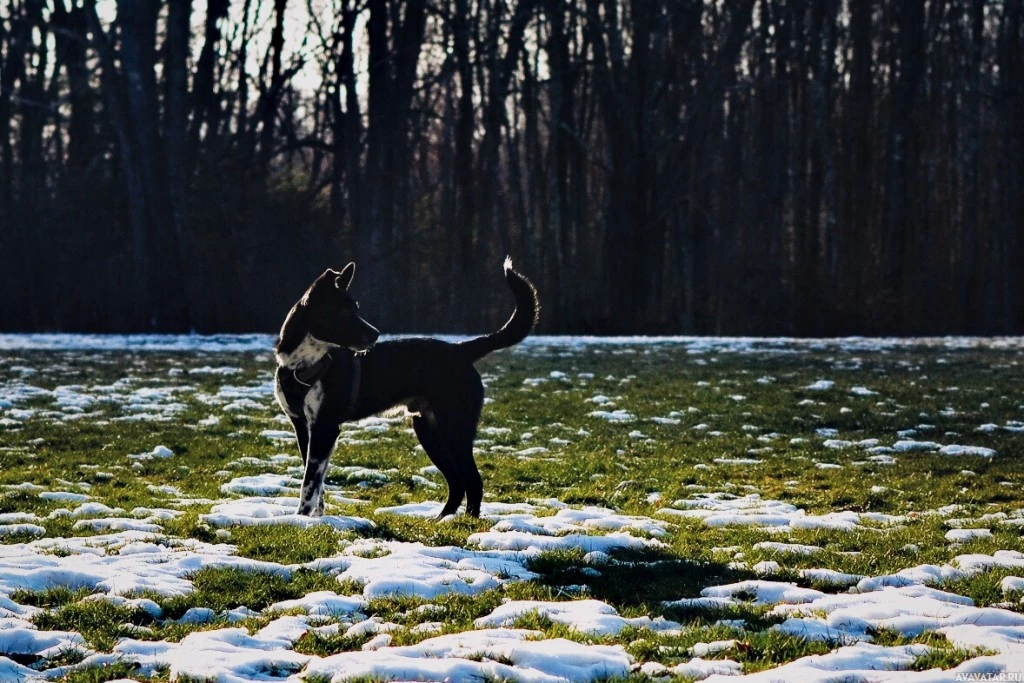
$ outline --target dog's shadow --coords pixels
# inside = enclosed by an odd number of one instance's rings
[[[719,562],[686,560],[666,551],[652,549],[641,551],[621,551],[613,554],[610,562],[591,567],[584,563],[580,553],[568,552],[545,553],[530,561],[527,567],[540,575],[540,582],[557,590],[570,590],[581,585],[587,586],[586,597],[597,599],[620,608],[640,608],[650,614],[661,614],[676,621],[713,623],[719,619],[747,616],[749,611],[741,608],[705,606],[672,606],[665,601],[699,597],[703,588],[760,578],[754,572]]]

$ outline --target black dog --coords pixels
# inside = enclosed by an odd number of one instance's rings
[[[516,301],[516,309],[505,325],[495,333],[454,344],[435,339],[417,338],[375,343],[380,332],[358,315],[358,305],[348,292],[356,268],[351,262],[340,272],[329,269],[317,278],[287,315],[275,347],[278,366],[275,385],[277,400],[292,422],[305,467],[298,514],[319,515],[323,513],[323,485],[329,459],[340,431],[340,422],[361,419],[404,404],[413,414],[413,428],[423,448],[448,483],[448,499],[438,517],[454,514],[465,495],[468,515],[479,516],[484,486],[472,453],[483,400],[483,383],[472,363],[493,351],[514,345],[524,339],[535,326],[540,305],[535,288],[505,260],[505,277]]]

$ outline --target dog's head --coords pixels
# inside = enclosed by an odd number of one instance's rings
[[[373,346],[379,336],[379,331],[360,316],[358,312],[358,304],[348,292],[354,275],[355,263],[350,263],[340,271],[329,268],[315,280],[305,293],[299,304],[306,308],[309,334],[322,341],[356,351],[366,350]]]

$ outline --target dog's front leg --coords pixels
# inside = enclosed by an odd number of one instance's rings
[[[298,514],[310,516],[319,516],[323,511],[323,498],[324,480],[329,462],[330,456],[340,432],[338,425],[314,423],[310,428],[309,450],[306,458],[304,475],[302,485]]]
[[[304,467],[306,462],[309,446],[309,432],[306,421],[300,417],[293,417],[289,414],[289,418],[293,426],[301,459]]]

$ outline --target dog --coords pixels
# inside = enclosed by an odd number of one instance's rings
[[[277,365],[274,395],[292,423],[304,467],[298,515],[322,516],[324,479],[342,422],[356,420],[403,406],[411,413],[414,431],[425,452],[446,480],[449,495],[437,519],[456,513],[465,497],[467,514],[479,517],[484,486],[472,452],[485,391],[474,363],[493,351],[515,345],[528,336],[538,322],[539,302],[536,290],[528,279],[514,269],[509,258],[504,262],[505,279],[515,299],[516,309],[503,327],[493,333],[453,344],[432,338],[410,338],[376,343],[380,332],[359,315],[359,306],[349,293],[356,266],[351,262],[340,271],[327,269],[310,286],[286,316],[274,348]]]

